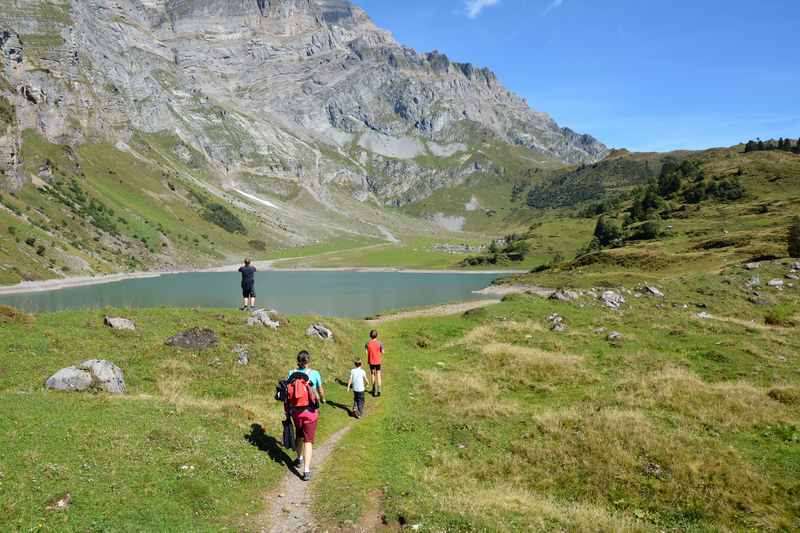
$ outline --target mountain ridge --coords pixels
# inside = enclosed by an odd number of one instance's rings
[[[93,260],[70,243],[62,253],[81,261],[65,261],[80,272],[154,267],[171,268],[188,260],[199,267],[226,261],[249,250],[256,256],[263,242],[270,248],[318,244],[340,238],[374,241],[392,234],[426,235],[444,231],[435,216],[416,219],[391,209],[428,199],[435,191],[527,176],[536,169],[601,160],[609,150],[593,138],[562,127],[504,87],[490,69],[454,62],[439,52],[421,53],[399,44],[389,32],[376,26],[363,10],[343,0],[87,0],[0,0],[0,188],[17,195],[6,199],[5,226],[28,227],[36,217],[17,215],[29,208],[39,211],[48,230],[36,238],[77,244],[98,255]],[[47,202],[47,192],[61,191],[69,197],[73,182],[95,206],[104,205],[120,219],[143,221],[140,228],[118,224],[116,234],[68,197],[56,205]],[[215,222],[237,228],[236,216],[247,231],[227,238],[213,237]],[[60,259],[41,265],[51,275],[62,275]],[[27,258],[29,250],[18,239],[10,256]],[[70,233],[47,220],[75,219]],[[210,217],[209,206],[226,208],[231,216]]]

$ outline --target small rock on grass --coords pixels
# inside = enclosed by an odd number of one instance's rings
[[[567,330],[567,326],[563,317],[557,313],[553,313],[547,317],[547,321],[550,323],[550,330],[556,332],[563,332]]]
[[[647,294],[653,297],[659,298],[663,298],[664,297],[664,293],[658,288],[654,286],[650,285],[646,285],[645,290]]]
[[[305,334],[310,337],[316,337],[322,340],[329,340],[333,339],[334,335],[332,331],[324,325],[320,324],[313,324],[309,326]]]
[[[775,288],[783,288],[784,284],[784,281],[780,279],[773,279],[768,282],[768,286]]]
[[[710,313],[706,312],[701,312],[696,314],[697,318],[705,320],[710,319],[714,318],[713,317]]]
[[[616,331],[613,331],[608,334],[607,339],[610,342],[614,343],[618,342],[622,340],[622,334]]]
[[[619,310],[626,302],[625,298],[618,292],[609,290],[602,293],[600,298],[605,306],[613,310]]]
[[[566,302],[577,300],[580,296],[579,293],[562,288],[560,288],[553,293],[549,298],[551,300]]]
[[[281,324],[277,321],[272,320],[269,312],[263,309],[258,310],[254,311],[247,321],[247,326],[255,326],[260,325],[265,327],[269,327],[273,329],[277,329]]]
[[[236,345],[233,350],[238,357],[236,362],[240,365],[245,366],[249,364],[249,350],[248,346],[242,345]]]
[[[46,506],[46,510],[50,511],[54,511],[63,510],[70,506],[72,500],[72,496],[70,492],[65,492],[64,494],[58,497],[53,500]]]
[[[105,316],[104,320],[104,324],[109,327],[115,330],[126,331],[135,331],[136,329],[134,322],[128,319],[119,317],[113,317]]]

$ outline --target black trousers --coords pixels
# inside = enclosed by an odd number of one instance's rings
[[[362,416],[364,413],[365,396],[365,392],[358,392],[354,391],[354,402],[353,409],[354,413],[358,416]]]

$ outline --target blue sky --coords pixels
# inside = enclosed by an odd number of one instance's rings
[[[532,107],[550,113],[561,125],[592,134],[610,146],[654,151],[731,145],[752,138],[800,137],[800,0],[355,0],[379,25],[392,31],[400,42],[421,51],[440,50],[455,60],[492,68],[508,88],[527,98]]]

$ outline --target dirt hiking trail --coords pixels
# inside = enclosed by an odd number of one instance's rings
[[[266,496],[266,510],[256,518],[256,531],[263,533],[313,532],[319,530],[319,526],[315,525],[311,506],[313,502],[313,494],[310,489],[313,484],[313,477],[311,482],[304,482],[293,472],[287,472],[280,486]],[[322,445],[314,448],[312,470],[312,474],[316,475],[324,465],[330,454],[335,448],[338,443],[350,430],[353,425],[348,425],[334,434]]]
[[[412,318],[433,317],[454,315],[463,313],[472,310],[486,307],[500,303],[500,299],[494,299],[490,300],[484,300],[451,304],[416,310],[396,313],[367,320],[367,324],[376,325],[387,322],[407,319]]]

